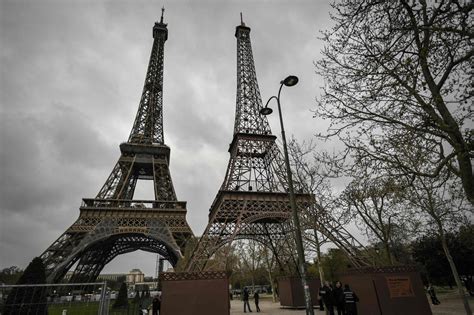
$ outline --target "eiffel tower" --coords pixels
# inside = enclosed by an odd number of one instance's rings
[[[153,28],[153,44],[143,90],[138,110],[128,141],[120,145],[121,156],[95,199],[83,199],[79,217],[74,224],[53,243],[41,256],[45,264],[48,282],[59,282],[74,264],[78,264],[69,282],[90,282],[95,280],[105,265],[119,255],[141,249],[145,251],[157,253],[167,260],[174,266],[182,255],[186,241],[193,234],[186,220],[186,202],[177,200],[169,170],[170,148],[164,144],[163,127],[163,76],[164,44],[168,36],[167,24],[163,23],[163,8],[160,22],[156,22]],[[155,200],[133,200],[137,180],[153,180]]]
[[[237,88],[236,109],[233,138],[229,148],[230,157],[225,178],[209,210],[209,222],[186,266],[186,271],[201,271],[205,269],[210,257],[220,248],[238,239],[250,239],[258,241],[272,250],[276,255],[280,269],[288,270],[288,261],[295,269],[296,263],[289,258],[281,261],[283,247],[294,249],[291,222],[291,211],[287,189],[286,175],[283,157],[275,141],[277,137],[272,134],[267,118],[258,112],[263,107],[259,90],[251,47],[250,33],[251,29],[242,22],[236,28],[235,35],[237,39]],[[314,195],[301,193],[296,193],[296,202],[300,212],[314,204]]]

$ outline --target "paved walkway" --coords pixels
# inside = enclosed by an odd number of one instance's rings
[[[441,302],[442,303],[438,305],[434,305],[430,304],[432,310],[434,315],[466,315],[462,301],[455,292],[453,293],[449,293],[444,295],[440,294],[438,295]],[[468,297],[471,310],[474,310],[474,297]]]
[[[450,295],[445,297],[441,295],[439,298],[442,304],[434,306],[430,304],[433,314],[434,315],[465,315],[464,307],[460,299],[455,296]],[[259,303],[261,312],[257,314],[286,315],[301,315],[305,314],[305,310],[283,309],[280,306],[279,302],[274,303],[269,299],[262,299]],[[243,312],[243,302],[239,300],[231,300],[231,309],[230,314],[249,314]],[[324,311],[315,310],[315,315],[327,315]],[[257,313],[252,299],[250,303],[253,313]],[[474,309],[474,298],[470,298],[471,309]]]
[[[250,305],[253,313],[260,314],[283,315],[289,314],[296,315],[305,314],[305,310],[281,309],[279,302],[274,303],[270,300],[262,299],[259,304],[261,311],[260,313],[256,313],[255,309],[255,305],[253,300],[250,301]],[[230,314],[248,314],[243,312],[243,302],[239,300],[232,300],[231,303],[231,310]],[[315,315],[325,315],[325,312],[320,311],[315,309]]]

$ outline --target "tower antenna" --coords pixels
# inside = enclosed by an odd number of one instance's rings
[[[164,5],[161,10],[162,11],[160,23],[163,23],[164,12],[165,10]]]
[[[241,24],[241,25],[245,26],[245,23],[243,21],[243,16],[242,12],[240,12]]]

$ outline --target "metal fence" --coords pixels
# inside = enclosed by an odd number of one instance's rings
[[[20,285],[0,285],[0,315],[26,314],[31,315],[80,315],[108,315],[111,293],[107,291],[107,286],[105,281],[98,283],[80,283],[46,284]]]

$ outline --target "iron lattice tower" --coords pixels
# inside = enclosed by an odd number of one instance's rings
[[[251,46],[250,33],[251,29],[242,22],[236,29],[235,35],[237,39],[237,88],[236,107],[233,139],[229,148],[230,157],[224,181],[217,194],[209,211],[209,222],[187,265],[187,271],[199,271],[204,270],[209,259],[219,248],[238,239],[252,239],[261,242],[278,254],[280,267],[294,265],[291,255],[283,255],[283,250],[293,248],[290,221],[291,212],[285,177],[284,161],[276,142],[276,137],[272,133],[266,117],[259,114],[259,110],[263,107],[258,85]],[[298,209],[307,209],[313,202],[315,196],[299,193],[296,197]]]
[[[230,157],[224,181],[217,194],[209,211],[209,222],[192,255],[187,264],[187,271],[201,271],[205,269],[210,257],[221,247],[238,239],[253,239],[273,250],[281,271],[292,272],[297,271],[297,261],[293,251],[295,247],[293,233],[284,159],[276,142],[276,137],[272,133],[266,116],[260,114],[260,110],[263,106],[259,90],[253,57],[250,36],[251,29],[242,22],[236,27],[237,49],[237,88],[236,107],[233,139],[229,147]],[[298,210],[302,215],[303,230],[316,228],[345,252],[356,267],[370,264],[360,254],[361,244],[328,213],[318,208],[314,194],[302,193],[306,190],[303,184],[295,183],[296,193],[295,197]]]
[[[168,36],[167,24],[163,22],[163,9],[160,22],[156,22],[153,28],[153,44],[143,90],[138,110],[128,141],[120,145],[121,156],[95,199],[84,199],[80,208],[80,215],[76,222],[51,245],[41,256],[45,263],[48,282],[58,282],[77,261],[78,263],[70,282],[89,282],[95,280],[104,266],[117,256],[140,249],[160,254],[174,266],[182,255],[186,241],[193,234],[186,220],[186,202],[177,200],[169,170],[170,148],[164,144],[163,129],[163,80],[164,46]],[[154,200],[133,200],[137,180],[153,180]]]

